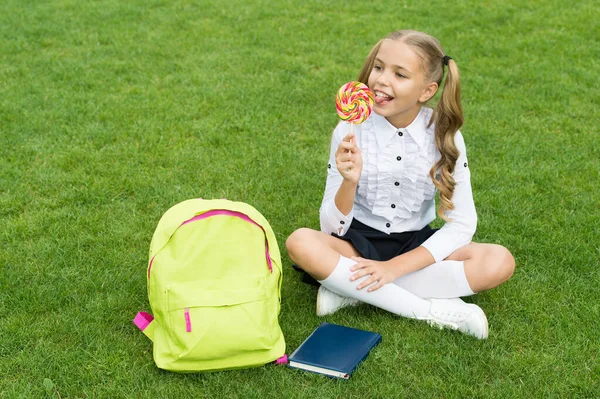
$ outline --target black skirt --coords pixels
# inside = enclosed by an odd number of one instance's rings
[[[386,261],[400,255],[410,251],[418,247],[439,229],[433,229],[427,225],[422,230],[387,234],[366,225],[355,219],[353,219],[350,227],[344,236],[339,236],[334,233],[332,235],[342,240],[350,242],[363,258],[379,261]],[[304,271],[302,279],[303,282],[314,285],[319,285],[319,283]],[[297,265],[293,265],[295,269],[302,271]]]
[[[427,225],[422,230],[387,234],[366,225],[355,219],[353,219],[350,227],[344,236],[332,235],[340,239],[350,242],[363,258],[380,261],[386,261],[417,248],[439,229],[433,229]]]

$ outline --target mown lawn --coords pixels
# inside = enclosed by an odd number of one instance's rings
[[[260,398],[267,397],[318,398],[477,397],[494,398],[599,397],[600,267],[600,137],[599,132],[600,14],[594,1],[434,1],[424,2],[243,1],[135,0],[129,1],[3,0],[0,4],[0,398]],[[145,274],[149,243],[159,218],[171,206],[190,197],[225,198],[250,203],[264,214],[275,230],[285,262],[281,322],[290,354],[322,320],[314,316],[315,288],[301,283],[285,253],[284,238],[301,225],[317,228],[331,132],[337,121],[333,98],[340,85],[355,78],[372,44],[400,27],[422,30],[437,36],[461,69],[466,139],[479,218],[476,241],[499,243],[511,249],[518,263],[515,275],[507,284],[469,299],[487,311],[491,334],[486,342],[398,317],[365,305],[341,311],[323,320],[382,333],[383,342],[347,382],[271,365],[242,371],[182,375],[157,370],[152,360],[150,343],[130,322],[137,310],[148,309]]]

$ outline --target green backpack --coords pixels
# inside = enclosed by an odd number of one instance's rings
[[[179,372],[212,371],[259,366],[273,361],[286,363],[284,338],[278,322],[282,276],[281,258],[276,238],[267,220],[253,207],[244,203],[225,200],[211,200],[193,199],[175,205],[163,215],[152,238],[147,276],[149,301],[154,317],[144,312],[139,312],[133,322],[153,341],[154,361],[159,368]]]

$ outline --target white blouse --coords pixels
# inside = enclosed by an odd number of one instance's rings
[[[354,201],[353,208],[348,215],[342,214],[335,205],[335,196],[343,179],[336,167],[335,154],[340,142],[350,131],[350,124],[340,122],[333,132],[325,191],[320,210],[321,230],[327,234],[335,233],[342,236],[347,232],[353,218],[386,234],[420,230],[436,218],[435,195],[436,189],[429,175],[430,168],[440,159],[440,154],[435,145],[433,126],[427,127],[433,109],[422,107],[414,121],[407,128],[396,128],[388,122],[386,118],[374,113],[362,124],[354,126],[354,133],[363,158],[363,167]],[[476,229],[477,217],[473,199],[465,144],[460,130],[454,138],[459,154],[453,176],[456,182],[455,190],[452,199],[455,209],[446,211],[446,217],[451,220],[422,244],[432,255],[436,262],[443,260],[457,249],[471,242]]]

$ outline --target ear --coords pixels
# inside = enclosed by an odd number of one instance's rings
[[[421,95],[419,99],[419,102],[424,103],[426,102],[435,95],[438,89],[438,85],[436,82],[432,82],[428,84],[427,84],[423,90]]]

